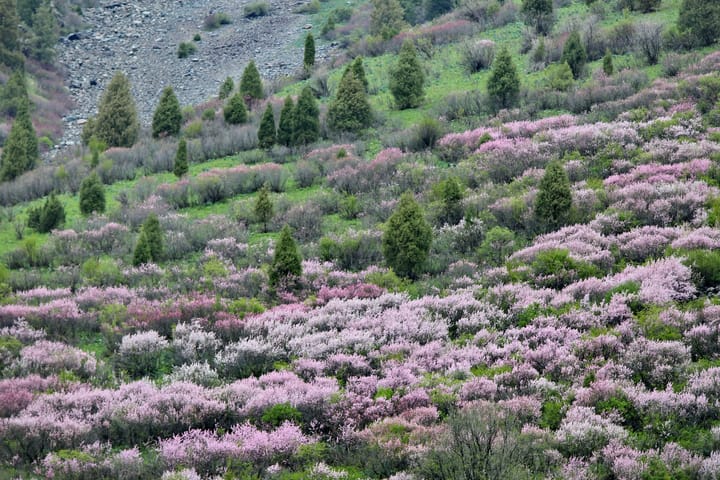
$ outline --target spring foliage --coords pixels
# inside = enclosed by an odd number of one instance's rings
[[[423,270],[423,264],[427,258],[432,241],[432,231],[425,219],[421,208],[410,193],[405,193],[401,198],[397,208],[388,220],[382,240],[382,251],[388,265],[399,275],[403,277],[416,278]]]

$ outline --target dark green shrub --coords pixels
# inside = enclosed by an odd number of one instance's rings
[[[197,48],[192,42],[181,42],[178,46],[177,54],[179,58],[183,59],[188,57],[196,52]]]
[[[132,96],[128,78],[123,73],[117,72],[108,85],[99,104],[97,117],[95,119],[92,135],[104,142],[109,147],[131,147],[138,138],[139,130],[139,125],[135,103]]]
[[[269,4],[265,1],[259,1],[247,4],[243,9],[243,13],[246,18],[254,18],[264,16],[269,13]]]
[[[225,122],[229,124],[234,125],[245,123],[247,120],[247,110],[243,96],[239,93],[232,96],[226,105],[223,111]]]
[[[415,48],[411,40],[406,40],[403,44],[400,51],[397,63],[391,73],[389,88],[394,98],[396,107],[400,110],[419,106],[424,96],[424,72],[417,58]]]
[[[299,277],[302,272],[301,257],[289,228],[286,224],[282,230],[278,241],[276,245],[273,260],[270,266],[269,279],[270,285],[274,287],[282,280],[289,277]]]
[[[263,98],[264,96],[262,81],[258,70],[253,60],[251,60],[244,70],[242,76],[239,89],[240,93],[243,97],[257,100]]]
[[[168,135],[173,136],[179,134],[182,123],[182,115],[179,102],[172,87],[168,86],[163,91],[159,102],[153,116],[152,125],[152,134],[153,138],[157,138]]]
[[[81,184],[79,192],[79,208],[81,213],[87,216],[94,212],[100,213],[104,213],[106,205],[104,187],[99,177],[95,172],[89,176],[85,178]]]
[[[388,265],[401,277],[417,278],[422,271],[424,262],[427,258],[432,241],[432,230],[425,220],[422,209],[410,193],[403,194],[395,211],[388,220],[382,240],[382,246],[383,254]]]
[[[295,408],[289,403],[283,403],[279,404],[276,404],[270,407],[263,412],[261,419],[262,422],[273,427],[277,427],[288,421],[296,424],[300,424],[302,419],[302,415],[300,411]]]

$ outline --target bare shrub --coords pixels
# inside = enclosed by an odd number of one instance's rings
[[[482,39],[483,40],[466,42],[461,46],[462,63],[469,73],[475,73],[490,67],[494,58],[495,52],[495,42],[490,40]]]

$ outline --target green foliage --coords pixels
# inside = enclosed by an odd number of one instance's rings
[[[129,79],[122,73],[117,71],[108,85],[100,101],[97,116],[94,123],[93,135],[111,147],[131,147],[138,138],[139,128],[136,107],[131,92]]]
[[[173,172],[175,176],[179,178],[187,174],[189,167],[188,163],[187,144],[185,138],[181,138],[179,142],[174,161]]]
[[[133,265],[138,266],[145,263],[154,262],[161,260],[163,253],[163,234],[156,214],[150,214],[143,224],[138,239],[134,253],[133,261]]]
[[[258,1],[247,4],[243,9],[243,15],[247,18],[254,18],[267,15],[269,12],[269,6],[268,2],[264,1]]]
[[[455,0],[425,0],[425,16],[428,21],[442,15],[450,11],[454,8],[455,4]]]
[[[12,117],[16,116],[23,103],[29,102],[25,77],[24,70],[18,69],[11,74],[4,86],[0,87],[0,112],[8,115]]]
[[[420,105],[424,96],[424,86],[425,76],[421,65],[417,58],[416,50],[411,40],[406,39],[403,44],[400,51],[397,63],[390,73],[390,83],[389,88],[394,98],[396,107],[401,110],[409,108],[414,108]]]
[[[328,110],[328,125],[330,129],[337,131],[356,132],[369,126],[371,119],[371,108],[367,98],[366,90],[362,82],[356,78],[353,69],[348,69],[342,78],[335,97],[330,104]]]
[[[541,34],[548,34],[551,28],[553,21],[553,5],[552,0],[523,0],[521,10],[526,24],[535,28],[536,33]]]
[[[3,149],[0,159],[0,180],[4,181],[11,180],[34,167],[39,158],[38,141],[30,117],[28,110],[28,102],[25,100],[20,102],[18,111]]]
[[[515,235],[513,231],[505,227],[495,226],[488,231],[478,250],[478,257],[481,263],[493,266],[498,266],[504,263],[506,259],[516,248]]]
[[[596,403],[595,409],[598,414],[605,414],[613,412],[620,414],[624,426],[629,428],[634,431],[640,430],[643,425],[643,420],[640,414],[635,407],[633,403],[622,391],[618,391],[615,395],[607,399],[601,400]]]
[[[369,85],[363,63],[363,58],[360,56],[355,58],[351,64],[347,67],[343,73],[343,77],[349,73],[349,71],[353,73],[356,79],[360,80],[365,90],[367,91]]]
[[[457,178],[451,177],[437,184],[436,189],[436,195],[440,198],[441,204],[441,211],[438,219],[440,224],[444,224],[455,225],[463,218],[464,212],[462,201],[464,197],[462,187]]]
[[[697,0],[683,0],[679,13],[677,24],[679,30],[689,37],[694,43],[700,46],[705,46],[713,44],[720,36],[720,5],[717,1]]]
[[[572,259],[566,249],[549,249],[541,252],[537,254],[531,265],[535,277],[543,280],[535,282],[541,286],[546,287],[560,289],[578,279],[583,279],[601,276],[601,272],[599,268],[589,263]]]
[[[198,42],[202,40],[201,34],[197,33],[193,36],[193,41],[196,42]]]
[[[540,183],[538,192],[535,203],[535,214],[542,227],[545,231],[555,230],[569,222],[572,205],[572,195],[569,178],[562,165],[558,162],[551,162],[547,167],[544,175]]]
[[[689,251],[685,256],[687,265],[692,269],[694,282],[700,290],[705,291],[709,289],[713,289],[720,286],[720,252],[709,250],[698,249]]]
[[[306,145],[314,142],[318,140],[320,131],[319,116],[319,109],[310,87],[306,86],[302,91],[298,99],[297,104],[293,110],[293,128],[292,143],[295,145]],[[282,112],[281,114],[281,124],[282,122]]]
[[[247,110],[243,96],[241,93],[237,93],[230,98],[223,111],[225,122],[229,124],[234,125],[245,123],[248,115]]]
[[[497,55],[493,63],[493,68],[487,84],[488,92],[491,101],[496,109],[510,108],[516,104],[520,89],[520,81],[517,70],[512,60],[512,58],[507,48],[503,47]]]
[[[698,84],[697,105],[701,113],[706,114],[715,106],[720,98],[720,75],[708,75],[710,76],[705,76],[700,79]]]
[[[432,231],[425,219],[421,208],[410,193],[404,193],[401,198],[398,206],[387,222],[382,240],[382,251],[388,265],[401,277],[416,278],[422,271],[423,265],[427,258],[432,241]]]
[[[404,18],[404,11],[402,6],[398,0],[372,0],[371,2],[373,7],[371,15],[370,33],[379,37],[384,40],[389,40],[400,32],[406,25]]]
[[[35,217],[33,220],[37,219],[36,230],[41,233],[47,233],[65,223],[65,211],[62,204],[53,193],[51,195],[39,210],[35,210],[39,213],[34,212],[31,214]],[[27,224],[30,226],[30,219]]]
[[[291,276],[295,277],[299,277],[302,272],[301,257],[295,241],[292,236],[289,225],[285,225],[282,230],[278,241],[276,245],[273,260],[270,266],[269,277],[270,286],[277,286],[280,281]]]
[[[268,104],[261,120],[258,130],[258,144],[260,148],[269,149],[277,142],[277,134],[275,124],[274,113],[272,104]]]
[[[18,29],[19,19],[15,0],[0,0],[0,49],[9,52],[15,52],[19,50],[18,33]],[[31,18],[33,10],[31,9],[27,16],[28,24]],[[39,3],[39,0],[34,0]]]
[[[315,64],[315,56],[316,54],[315,41],[312,33],[308,33],[305,39],[304,48],[303,63],[306,69],[310,70]]]
[[[45,0],[38,8],[35,12],[32,18],[32,29],[34,33],[31,43],[31,48],[30,53],[32,57],[44,63],[51,63],[55,57],[55,46],[57,41],[59,30],[58,24],[49,1]]]
[[[93,173],[85,178],[81,184],[79,192],[79,208],[81,213],[87,216],[94,212],[100,213],[104,213],[106,206],[104,187],[99,177],[96,173]]]
[[[284,403],[276,404],[264,411],[261,418],[262,422],[273,427],[277,427],[288,421],[297,424],[301,424],[302,416],[301,412],[294,407],[289,403]]]
[[[612,52],[607,48],[605,54],[603,58],[603,70],[606,75],[612,76],[614,72],[614,66]]]
[[[228,76],[222,84],[219,90],[218,97],[219,99],[223,100],[229,97],[233,90],[235,86],[232,78]]]
[[[152,134],[153,138],[157,138],[169,135],[172,136],[179,134],[182,123],[182,115],[179,102],[171,86],[167,86],[163,91],[159,102],[153,116],[152,123]]]
[[[253,59],[251,60],[244,70],[241,78],[239,90],[241,95],[246,98],[257,99],[262,99],[264,96],[262,81],[258,70]]]
[[[569,36],[564,46],[561,61],[566,62],[570,66],[574,78],[577,79],[581,76],[586,62],[587,62],[587,54],[579,33],[576,29]]]
[[[268,183],[265,183],[258,193],[254,207],[254,213],[257,221],[263,224],[263,231],[267,231],[267,225],[274,215],[274,210],[272,201],[270,198],[270,187]]]
[[[192,55],[197,51],[197,47],[194,43],[190,42],[181,42],[178,46],[177,54],[178,58],[182,59],[186,58],[191,55]]]
[[[559,64],[553,64],[547,67],[545,73],[545,81],[547,86],[553,90],[566,91],[573,85],[574,79],[573,73],[567,62],[563,62]]]
[[[564,416],[562,412],[564,404],[559,400],[547,400],[542,404],[541,411],[541,416],[539,424],[542,428],[547,428],[551,430],[557,430]]]
[[[287,96],[285,100],[284,105],[280,113],[280,116],[277,134],[277,140],[279,144],[286,146],[291,146],[293,141],[293,131],[294,103],[291,97]]]

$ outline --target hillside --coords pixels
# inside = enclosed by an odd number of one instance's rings
[[[106,479],[451,480],[502,479],[639,480],[720,478],[720,53],[720,5],[692,0],[524,1],[332,1],[268,4],[269,15],[246,19],[246,5],[183,2],[171,14],[157,1],[85,8],[86,30],[58,47],[60,60],[84,64],[68,73],[89,80],[73,90],[84,127],[82,148],[45,162],[23,163],[33,148],[30,136],[9,135],[0,161],[0,449],[0,478]],[[257,50],[217,53],[221,45],[251,44],[247,31],[266,39]],[[29,132],[31,120],[20,93],[12,125]],[[229,24],[199,29],[208,9],[227,12]],[[178,43],[195,42],[197,57],[177,58]],[[31,93],[38,70],[24,70]],[[104,80],[90,87],[89,79],[106,70]],[[219,88],[229,74],[233,85]]]

